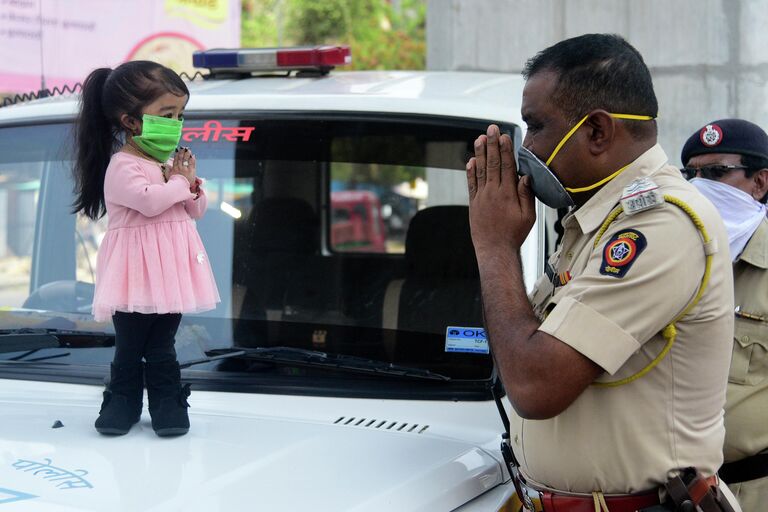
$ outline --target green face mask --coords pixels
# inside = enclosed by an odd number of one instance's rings
[[[181,137],[183,121],[162,117],[145,114],[142,117],[143,124],[141,135],[135,136],[132,139],[140,149],[153,158],[162,163],[166,162],[177,147]]]

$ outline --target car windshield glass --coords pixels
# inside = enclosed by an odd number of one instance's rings
[[[214,311],[184,316],[175,345],[181,362],[203,360],[217,350],[287,347],[355,357],[429,371],[456,380],[483,380],[491,377],[492,365],[483,333],[479,283],[468,224],[466,181],[463,170],[474,139],[488,124],[448,118],[342,114],[319,116],[293,114],[278,116],[243,116],[239,119],[192,115],[185,123],[182,144],[192,147],[209,201],[208,212],[197,222],[223,301]],[[95,322],[90,314],[95,279],[97,250],[107,228],[106,217],[95,222],[70,213],[73,195],[70,123],[0,128],[0,330],[47,329],[113,334],[112,324]],[[57,354],[56,363],[109,365],[113,348],[108,342],[102,346],[30,347],[34,358]],[[26,348],[0,352],[0,359],[19,357]],[[188,371],[211,371],[212,365],[192,365]],[[220,365],[230,371],[240,365]]]

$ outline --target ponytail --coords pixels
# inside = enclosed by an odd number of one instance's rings
[[[106,208],[103,191],[106,169],[113,153],[119,147],[121,134],[126,130],[121,124],[121,116],[125,114],[140,118],[143,108],[167,92],[179,96],[189,96],[189,91],[183,80],[171,69],[151,61],[128,61],[113,70],[109,68],[100,68],[93,71],[84,81],[75,133],[75,157],[74,174],[76,198],[72,209],[73,213],[81,212],[95,221],[106,213]]]
[[[103,216],[106,212],[103,189],[105,172],[117,143],[117,132],[113,127],[113,122],[107,117],[102,104],[105,83],[112,72],[111,68],[100,68],[93,71],[84,81],[81,98],[79,115],[76,123],[75,146],[76,157],[74,171],[76,200],[73,206],[73,213],[82,212],[88,217],[95,220]]]

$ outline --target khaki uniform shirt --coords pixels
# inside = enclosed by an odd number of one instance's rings
[[[733,352],[725,411],[726,436],[724,453],[726,461],[731,462],[753,455],[768,448],[768,220],[763,220],[734,264],[735,305],[738,309],[735,321]]]
[[[593,248],[595,237],[603,222],[621,198],[624,187],[640,176],[650,177],[663,192],[685,201],[701,218],[709,234],[721,248],[714,255],[710,282],[699,304],[677,324],[677,338],[669,354],[651,371],[636,381],[616,388],[588,387],[562,414],[547,420],[524,420],[511,413],[511,442],[522,471],[532,484],[570,492],[630,493],[658,487],[676,469],[694,465],[708,477],[721,465],[724,434],[723,414],[733,331],[732,271],[726,231],[716,209],[668,163],[665,153],[658,145],[648,150],[584,204],[565,218],[563,242],[549,262],[558,274],[570,273],[571,281],[556,287],[545,277],[539,280],[531,296],[535,312],[544,321],[539,328],[585,355],[606,371],[597,381],[614,381],[637,373],[659,354],[665,343],[660,331],[693,300],[704,274],[705,256],[703,240],[689,217],[679,208],[668,203],[633,215],[620,215],[603,234],[597,247]],[[635,254],[628,250],[613,252],[609,244],[634,236]],[[613,272],[606,268],[606,247],[614,260]]]

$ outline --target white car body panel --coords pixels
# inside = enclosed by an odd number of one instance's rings
[[[142,421],[123,437],[100,436],[92,427],[102,391],[93,386],[0,379],[0,408],[3,412],[0,445],[0,503],[6,511],[134,511],[194,511],[239,510],[245,502],[260,510],[370,511],[375,510],[422,511],[451,510],[503,483],[507,477],[497,449],[503,426],[493,402],[453,402],[325,398],[195,391],[190,412],[192,427],[188,435],[172,439],[159,439],[151,429],[146,409]],[[71,487],[59,469],[79,475],[92,487]],[[57,420],[64,426],[52,429]]]

